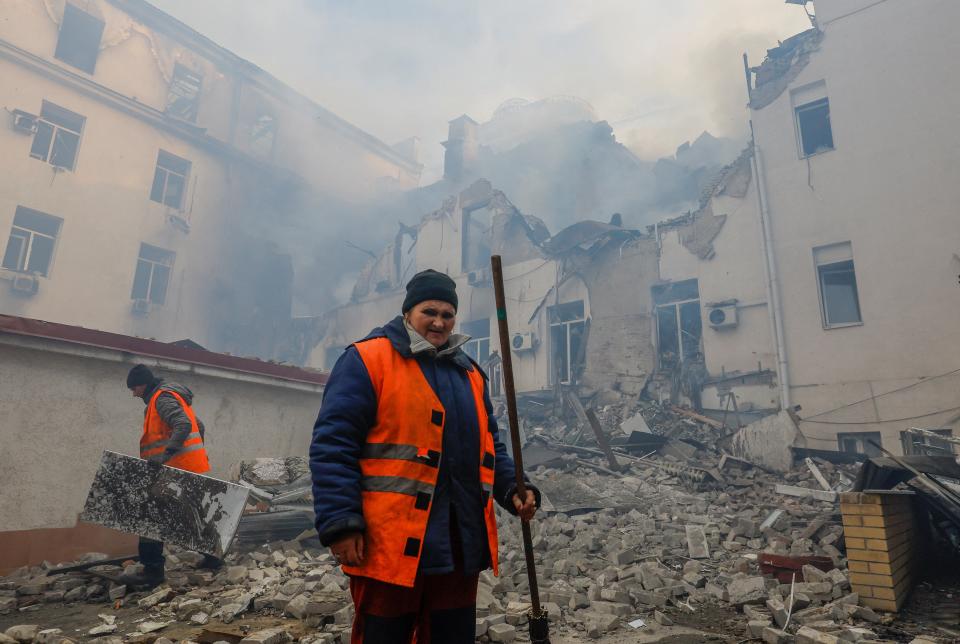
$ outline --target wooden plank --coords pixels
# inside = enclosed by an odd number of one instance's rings
[[[716,429],[724,429],[724,425],[720,422],[692,411],[675,406],[671,406],[671,410],[680,415],[688,417],[708,425]]]
[[[601,428],[600,423],[596,415],[592,409],[586,409],[585,415],[589,425],[592,429],[598,444],[603,452],[608,462],[609,468],[615,472],[620,472],[621,467],[612,450],[606,435]],[[577,400],[578,405],[580,400]]]

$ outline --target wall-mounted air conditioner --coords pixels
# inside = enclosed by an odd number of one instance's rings
[[[13,110],[12,114],[13,122],[13,129],[18,132],[25,134],[34,134],[37,130],[37,116],[26,112],[22,110]]]
[[[28,274],[19,274],[14,276],[12,283],[12,289],[16,292],[25,295],[32,295],[38,293],[39,280],[36,276]]]
[[[709,308],[707,316],[709,326],[715,329],[729,328],[737,326],[738,322],[737,304],[730,304],[728,305],[716,306]]]
[[[513,351],[517,352],[533,350],[535,347],[535,338],[533,333],[528,332],[526,333],[515,333],[511,340],[511,344]]]
[[[146,315],[150,313],[151,309],[151,304],[150,300],[146,299],[134,299],[132,303],[132,312],[139,315]]]

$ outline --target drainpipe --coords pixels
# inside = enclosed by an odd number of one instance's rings
[[[781,408],[786,410],[791,408],[789,370],[784,338],[783,317],[780,295],[780,288],[774,252],[773,239],[764,178],[760,151],[751,119],[750,123],[753,157],[752,161],[759,209],[765,265],[768,307],[771,329],[775,343],[777,359],[777,372],[779,384]]]

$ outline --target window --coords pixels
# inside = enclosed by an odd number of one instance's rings
[[[55,52],[56,58],[70,65],[78,68],[90,74],[94,72],[104,25],[103,21],[67,2],[65,8]]]
[[[829,101],[826,97],[819,100],[795,107],[797,125],[803,158],[822,152],[834,149],[830,118]]]
[[[659,364],[662,369],[672,369],[689,360],[698,359],[702,352],[702,323],[698,285],[698,280],[686,280],[652,288],[655,307]]]
[[[904,455],[952,456],[954,452],[953,445],[950,441],[926,434],[917,434],[904,431],[901,436]],[[926,431],[950,439],[953,435],[952,429],[933,429]]]
[[[148,300],[154,304],[160,305],[164,303],[173,263],[175,257],[175,253],[142,242],[136,268],[131,296],[135,300]]]
[[[168,91],[166,112],[171,115],[190,122],[195,122],[198,114],[199,98],[202,81],[202,75],[176,62],[174,72]]]
[[[85,117],[43,100],[40,117],[37,122],[37,127],[30,153],[30,157],[49,163],[54,166],[74,170],[82,131],[85,121]]]
[[[490,239],[492,220],[492,213],[487,207],[482,207],[463,212],[462,235],[462,269],[465,272],[489,267],[491,254]]]
[[[467,335],[471,336],[471,340],[463,345],[462,349],[475,361],[482,366],[489,360],[490,354],[490,320],[488,318],[464,323],[461,326],[461,332]]]
[[[871,457],[880,456],[881,452],[878,448],[870,444],[870,440],[878,445],[882,445],[880,432],[860,432],[858,433],[841,433],[837,435],[839,448],[839,452],[861,454]]]
[[[585,330],[584,302],[580,300],[548,307],[547,312],[550,328],[551,358],[552,372],[555,378],[559,378],[560,384],[570,384],[574,382],[576,374],[584,363],[583,347],[583,338]]]
[[[851,243],[846,242],[813,249],[817,272],[823,324],[827,328],[862,323]]]
[[[159,153],[150,198],[155,201],[176,209],[182,209],[188,174],[192,164],[186,160],[161,150]]]
[[[45,276],[49,273],[56,240],[62,223],[62,219],[27,208],[18,207],[15,214],[14,221],[3,258],[2,266],[8,270]]]

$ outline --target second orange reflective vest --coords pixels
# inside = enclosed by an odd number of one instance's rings
[[[145,415],[143,432],[140,442],[140,457],[145,459],[164,453],[172,435],[172,429],[161,417],[156,408],[157,398],[164,393],[171,394],[180,404],[192,425],[191,432],[178,451],[164,465],[196,473],[204,473],[210,470],[209,463],[194,411],[177,392],[158,388],[150,398]]]
[[[355,343],[356,347],[367,370],[377,399],[376,425],[369,430],[360,458],[362,508],[366,525],[363,563],[359,566],[342,566],[347,574],[367,577],[397,585],[412,587],[416,577],[442,454],[442,441],[445,410],[414,359],[404,358],[393,347],[389,339],[382,337]],[[484,402],[484,380],[478,368],[468,373],[476,410],[480,437],[480,456],[479,470],[487,538],[494,574],[498,573],[497,532],[493,500],[495,447]]]

